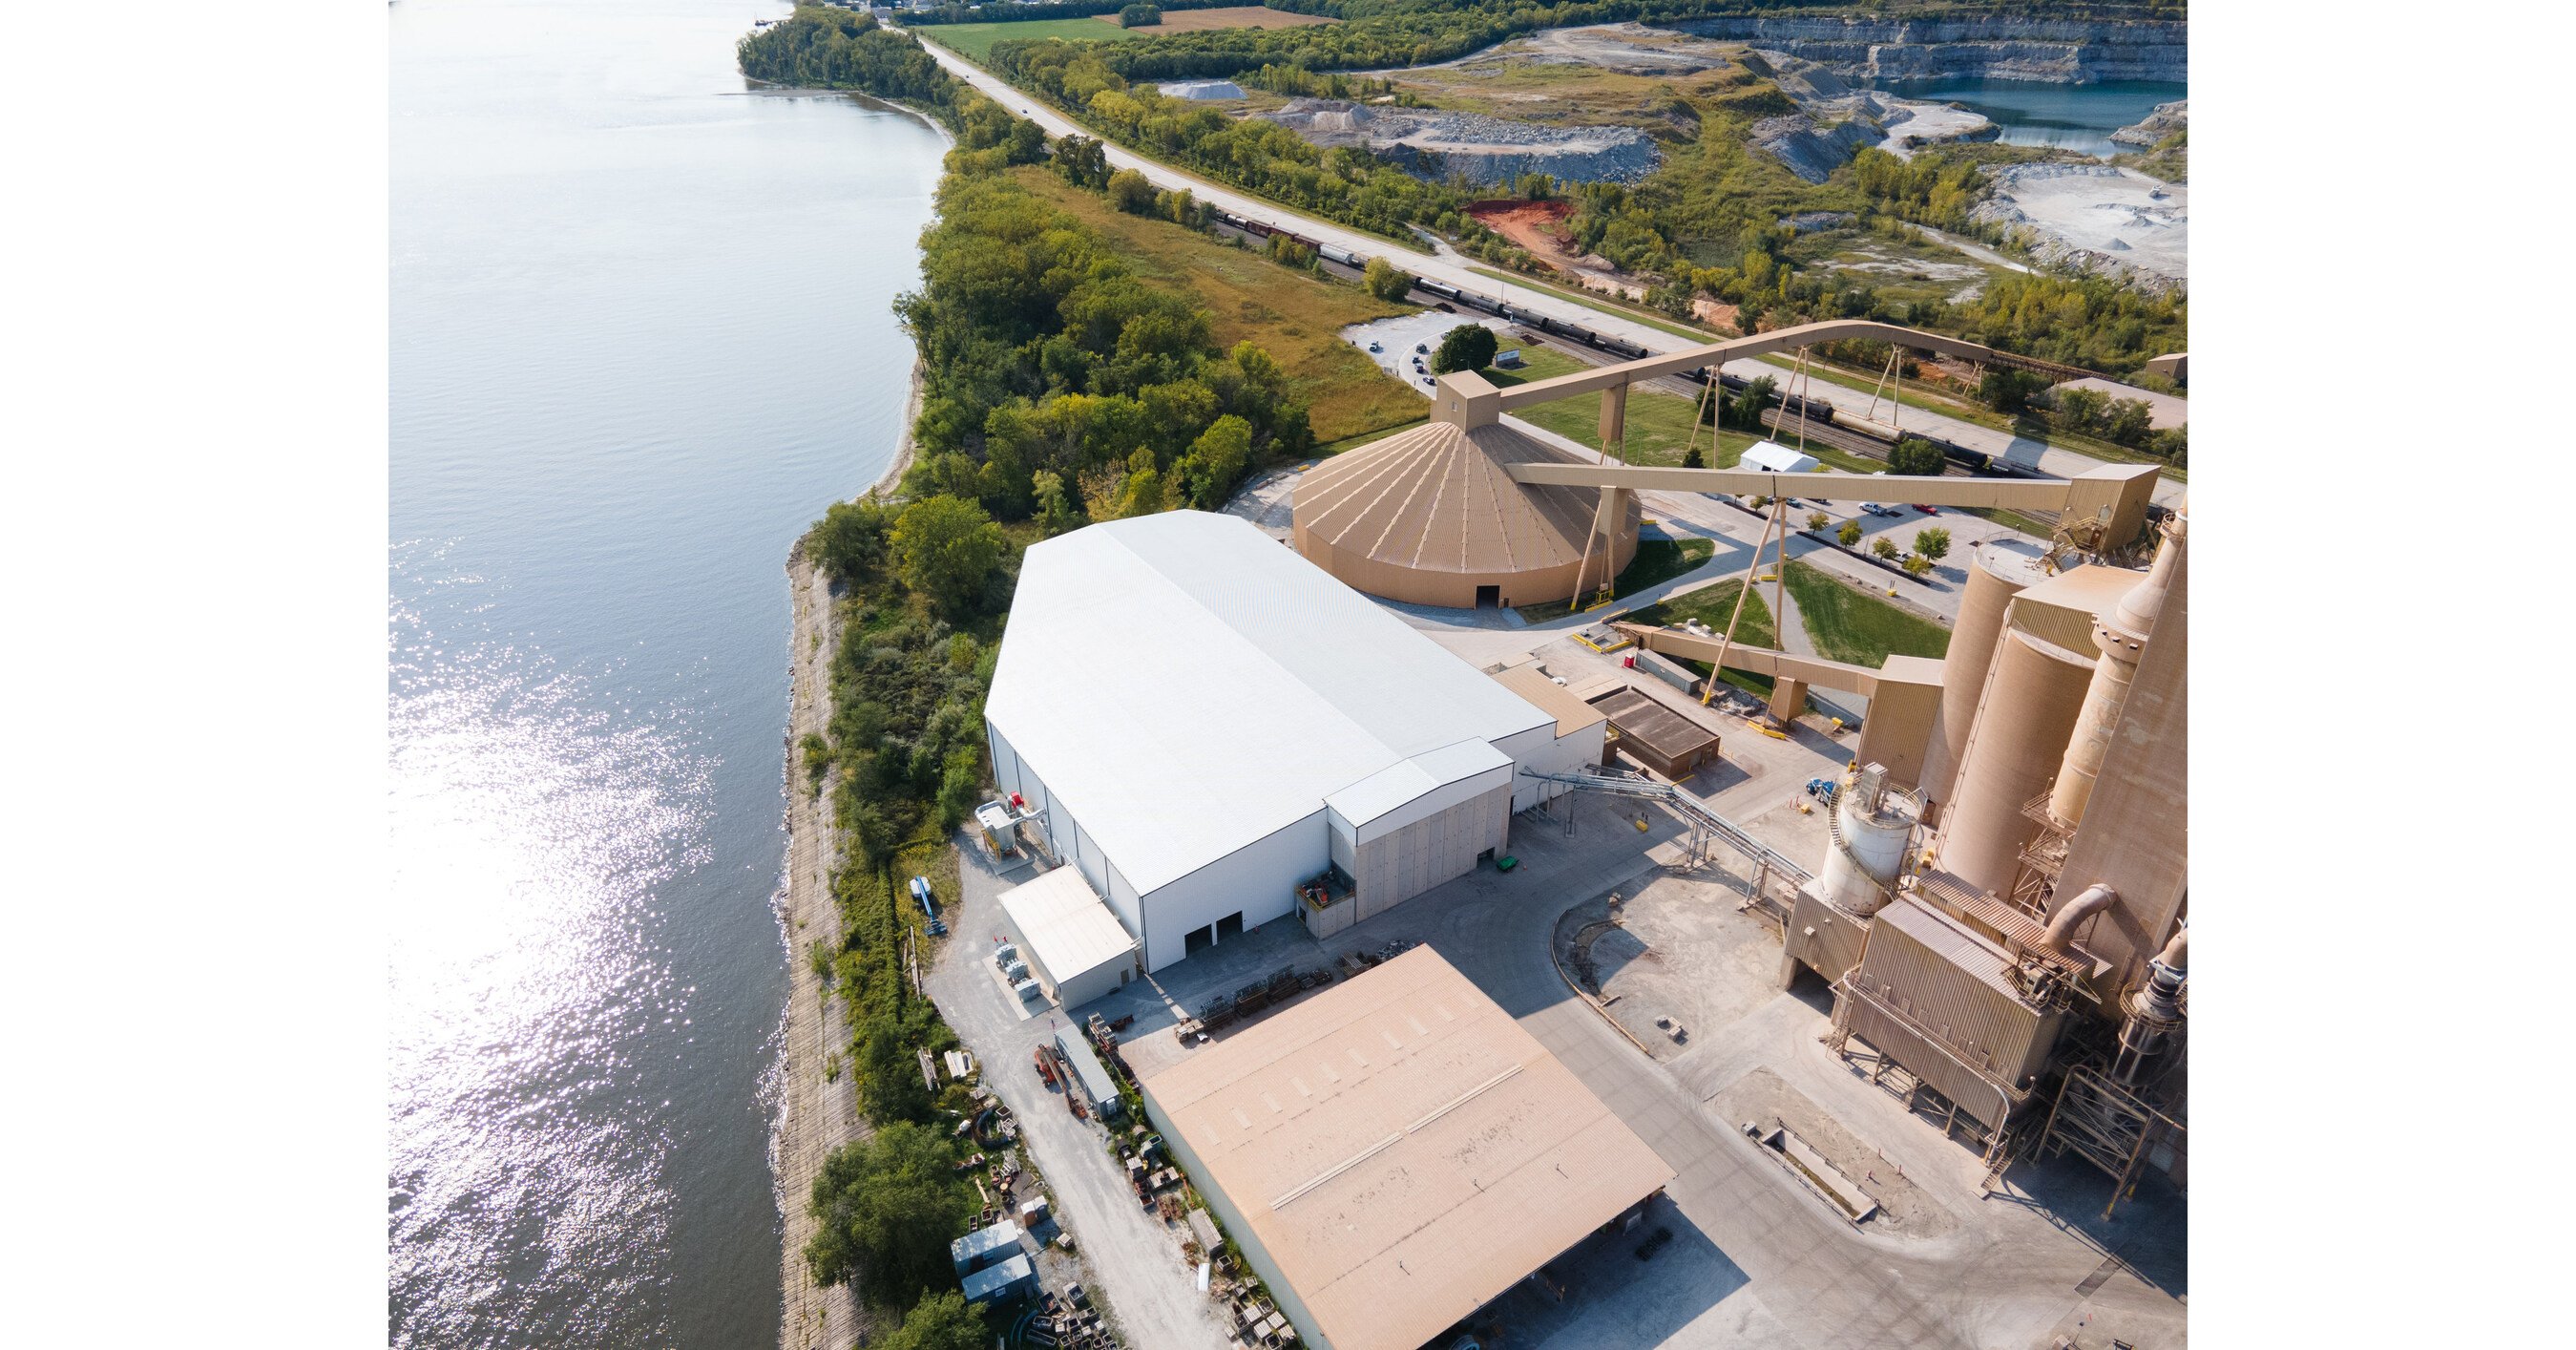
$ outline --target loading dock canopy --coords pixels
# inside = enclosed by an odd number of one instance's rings
[[[1055,997],[1067,985],[1090,995],[1096,982],[1081,977],[1105,966],[1115,969],[1133,965],[1136,942],[1075,867],[1059,867],[1002,895],[1006,924],[1022,941],[1022,951]],[[1113,972],[1106,981],[1112,988],[1119,982]]]

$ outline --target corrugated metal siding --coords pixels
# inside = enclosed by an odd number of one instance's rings
[[[1909,1028],[1883,1025],[1884,1033],[1916,1048],[1911,1055],[1858,1029],[1866,1012],[1872,1025],[1888,1022],[1865,1004],[1854,1003],[1854,1030],[1967,1109],[1994,1092],[1966,1068],[1948,1062],[1952,1054],[2022,1088],[2053,1046],[2060,1015],[2031,1009],[2016,996],[2006,953],[1954,920],[1909,900],[1901,900],[1878,913],[1856,982],[1907,1016],[1943,1046],[1937,1051]]]
[[[1840,913],[1801,887],[1791,917],[1787,938],[1789,952],[1830,982],[1839,981],[1859,961],[1869,929],[1866,923]]]

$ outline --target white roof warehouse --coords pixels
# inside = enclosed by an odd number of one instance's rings
[[[1028,549],[986,709],[995,777],[1029,804],[1053,852],[1078,871],[1140,941],[1149,971],[1292,910],[1294,885],[1337,863],[1357,881],[1357,920],[1472,869],[1481,854],[1507,844],[1509,813],[1553,794],[1517,771],[1563,772],[1599,753],[1599,731],[1559,738],[1558,721],[1239,518],[1182,510],[1090,526]]]

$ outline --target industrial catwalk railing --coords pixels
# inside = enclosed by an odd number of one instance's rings
[[[1580,790],[1661,801],[1697,831],[1726,844],[1753,863],[1787,879],[1794,886],[1812,879],[1812,872],[1756,839],[1746,829],[1710,810],[1675,785],[1658,782],[1638,772],[1587,764],[1579,774],[1544,774],[1522,769],[1523,776]]]

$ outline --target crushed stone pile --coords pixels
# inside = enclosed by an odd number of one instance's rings
[[[1875,144],[1881,139],[1877,129],[1857,118],[1821,129],[1809,116],[1798,114],[1763,119],[1754,125],[1747,140],[1755,148],[1772,155],[1804,181],[1819,184],[1861,147]]]
[[[1390,157],[1418,176],[1437,181],[1456,171],[1479,183],[1509,185],[1524,173],[1541,172],[1567,181],[1636,183],[1661,164],[1661,151],[1644,131],[1627,127],[1548,127],[1472,113],[1370,108],[1344,101],[1300,98],[1268,116],[1321,148],[1358,144]]]

